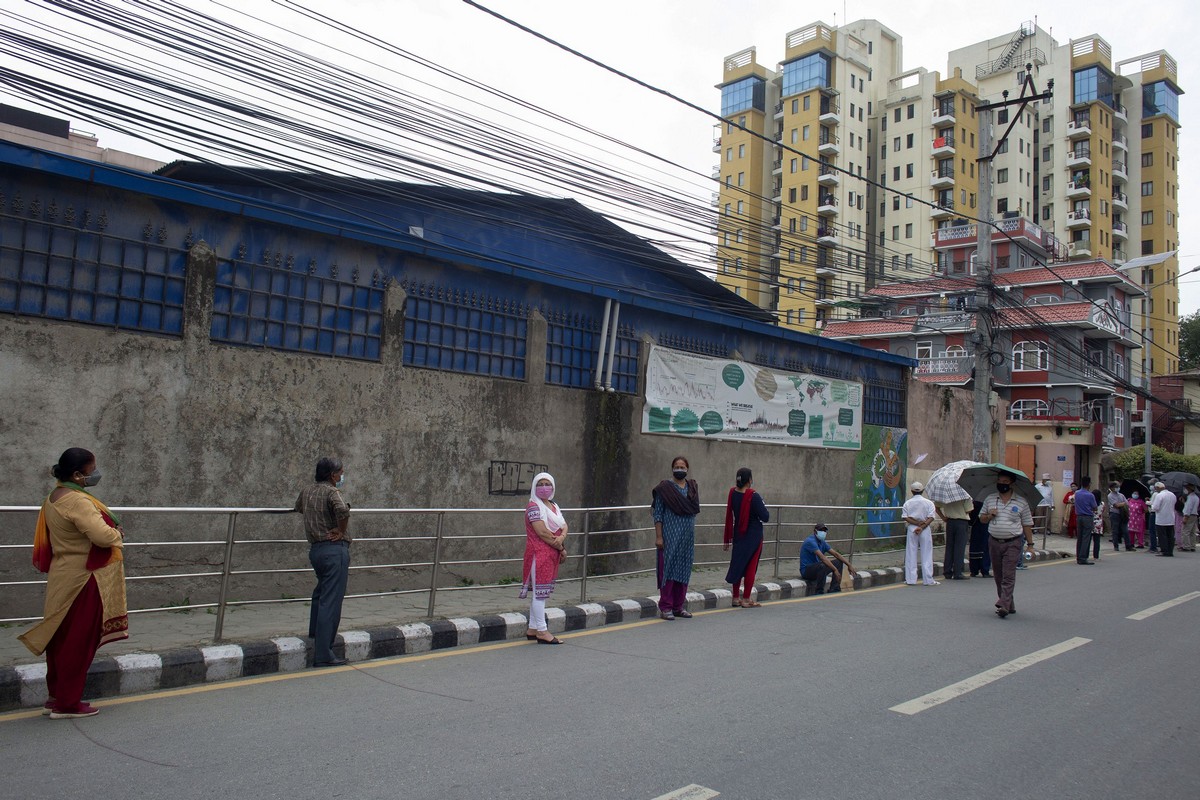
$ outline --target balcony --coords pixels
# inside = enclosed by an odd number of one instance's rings
[[[1090,121],[1088,118],[1081,118],[1076,120],[1072,120],[1067,123],[1067,135],[1070,140],[1084,139],[1089,138],[1091,134]]]
[[[840,153],[840,147],[838,137],[835,135],[823,133],[819,140],[818,149],[819,153],[825,155],[835,155]]]
[[[1128,180],[1127,166],[1124,161],[1114,160],[1112,167],[1112,171],[1113,177],[1126,181]]]
[[[818,184],[829,187],[836,187],[840,185],[840,177],[838,172],[828,165],[822,164],[819,171]]]
[[[953,102],[945,105],[940,105],[933,110],[931,124],[935,127],[947,125],[955,125],[956,121]]]
[[[836,276],[837,271],[828,258],[820,258],[817,263],[814,270],[815,274],[820,277],[829,277]]]
[[[784,110],[784,104],[781,102],[775,105],[774,110],[774,117],[778,118],[783,116]]]
[[[836,298],[828,294],[823,294],[816,299],[815,303],[819,306],[831,306],[835,305],[837,301]]]
[[[1125,222],[1121,221],[1114,221],[1112,225],[1112,233],[1115,238],[1120,238],[1127,241],[1128,237],[1127,226]]]
[[[1127,211],[1128,207],[1127,195],[1123,192],[1117,191],[1113,191],[1112,196],[1112,203],[1114,207],[1118,207]]]
[[[782,220],[781,216],[774,216],[772,219],[771,229],[777,231],[781,230],[781,224]]]
[[[835,246],[838,244],[838,232],[832,227],[818,227],[816,240],[818,244],[824,245]]]
[[[1127,122],[1127,111],[1125,106],[1119,103],[1116,103],[1113,109],[1115,118],[1123,122]]]
[[[952,133],[947,133],[936,137],[932,140],[932,156],[955,155],[955,140]]]
[[[1090,210],[1085,208],[1068,212],[1065,226],[1068,230],[1087,227],[1091,225],[1090,214]]]
[[[1078,147],[1067,152],[1066,165],[1068,169],[1073,169],[1091,166],[1091,155],[1089,147]]]
[[[1114,248],[1111,255],[1111,259],[1114,264],[1118,266],[1124,264],[1127,259],[1127,255],[1125,250],[1120,248]]]
[[[937,220],[949,217],[954,214],[954,201],[951,197],[950,199],[941,199],[937,201],[939,204],[933,207],[930,212],[931,219]]]
[[[1114,149],[1120,149],[1128,152],[1127,137],[1122,134],[1115,134],[1112,141]]]
[[[918,359],[918,365],[916,371],[917,376],[928,376],[935,377],[941,375],[969,375],[974,366],[974,355],[960,355],[952,356],[944,355],[936,357]]]
[[[943,168],[931,171],[930,185],[935,188],[941,188],[953,186],[955,181],[954,170],[951,166],[950,168]]]
[[[1086,180],[1068,182],[1066,189],[1066,197],[1069,199],[1083,198],[1091,196],[1090,185],[1090,181]]]
[[[1086,240],[1074,242],[1068,243],[1067,254],[1069,258],[1090,258],[1092,254],[1090,246],[1090,241]]]
[[[713,153],[721,153],[721,138],[715,138],[713,145]]]
[[[772,174],[777,175],[782,173],[783,165],[782,159],[775,159],[772,164]]]
[[[818,214],[824,216],[836,216],[839,212],[837,198],[830,194],[824,193],[819,197],[817,210]]]
[[[823,100],[820,107],[820,113],[818,118],[821,123],[836,124],[840,124],[840,108],[839,104],[831,100],[825,101]]]

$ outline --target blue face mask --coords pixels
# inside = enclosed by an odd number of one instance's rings
[[[345,477],[344,472],[335,485],[338,490],[342,489],[344,485],[345,481]]]
[[[827,531],[818,529],[815,533],[819,541],[825,542],[827,535]]]

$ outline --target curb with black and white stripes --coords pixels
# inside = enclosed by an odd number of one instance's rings
[[[303,670],[313,666],[312,640],[296,637],[277,637],[266,640],[175,649],[159,653],[141,653],[96,657],[89,671],[84,696],[89,699],[135,694],[262,675]],[[341,632],[334,648],[335,655],[352,663],[463,646],[523,638],[529,622],[522,613],[505,613],[474,618],[458,618]],[[545,609],[550,632],[561,633],[657,617],[657,598],[644,597]],[[0,668],[0,711],[41,706],[47,699],[45,662]],[[812,591],[802,580],[792,579],[755,585],[759,600],[777,600],[804,596]],[[902,567],[857,571],[854,576],[855,590],[903,582]],[[710,610],[729,605],[733,594],[728,588],[686,594],[690,611]],[[1036,551],[1034,560],[1051,560],[1066,556],[1054,551]],[[935,562],[935,574],[941,574],[941,564]]]

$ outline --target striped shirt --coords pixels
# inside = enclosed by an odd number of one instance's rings
[[[301,491],[293,509],[303,515],[305,533],[310,543],[330,540],[329,531],[338,527],[339,522],[349,516],[350,510],[337,488],[326,481],[312,484]],[[350,537],[347,532],[339,540],[349,542]]]

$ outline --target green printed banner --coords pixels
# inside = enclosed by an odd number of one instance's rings
[[[814,375],[781,372],[739,361],[708,357],[656,346],[649,350],[642,432],[705,438],[858,450],[862,443],[862,384]]]

